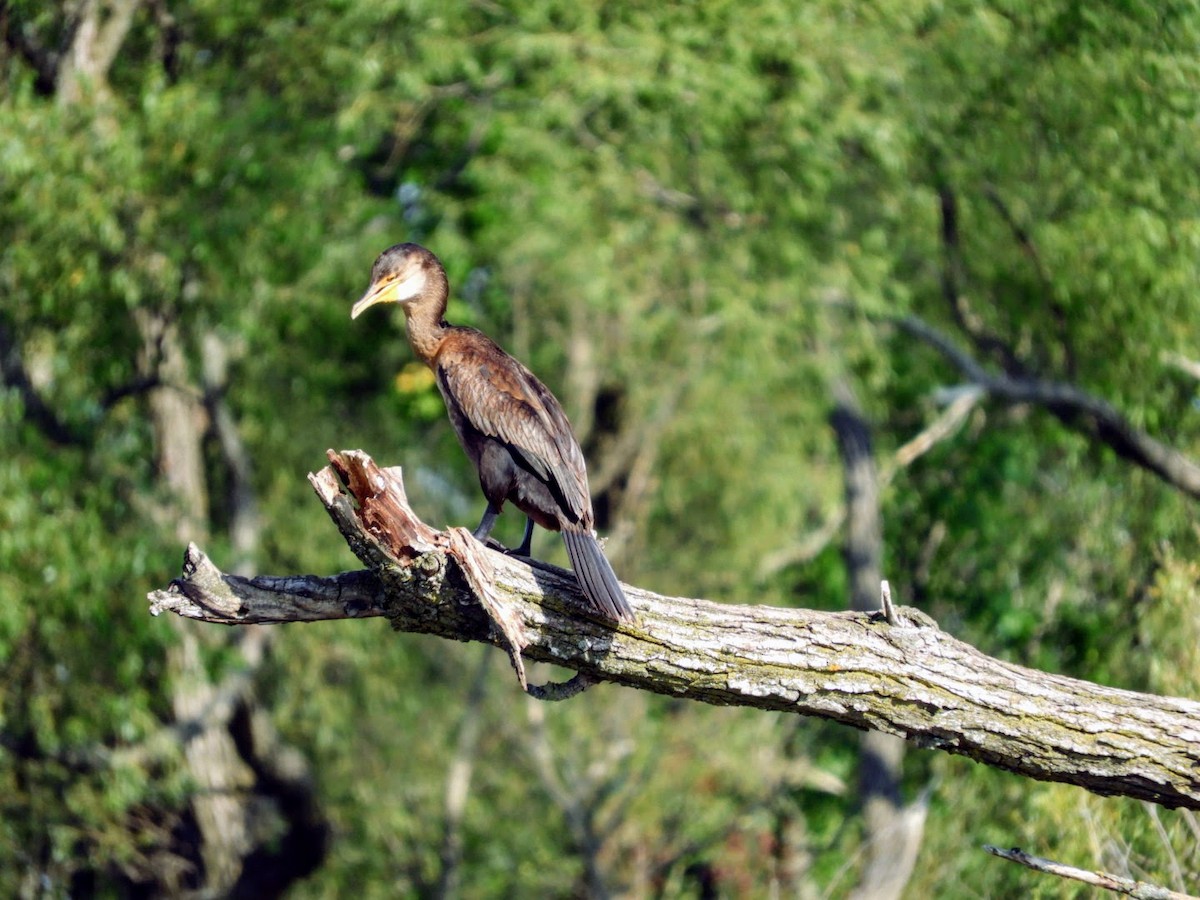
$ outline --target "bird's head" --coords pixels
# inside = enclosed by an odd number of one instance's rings
[[[426,294],[429,287],[433,287],[438,283],[445,284],[445,276],[441,264],[431,252],[416,244],[403,243],[392,246],[380,254],[373,265],[369,287],[363,296],[352,306],[351,319],[356,318],[366,309],[376,304],[394,302],[404,305]]]

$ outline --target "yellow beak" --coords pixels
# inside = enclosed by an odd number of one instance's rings
[[[389,288],[394,286],[392,279],[371,285],[361,299],[354,304],[351,311],[351,318],[356,319],[363,311],[372,306],[384,302],[391,302],[395,299],[394,292],[392,297],[387,296]]]

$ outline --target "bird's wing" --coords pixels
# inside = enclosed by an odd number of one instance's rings
[[[462,328],[439,351],[435,369],[441,388],[450,395],[471,426],[483,434],[505,443],[520,463],[552,487],[565,503],[565,510],[576,520],[582,519],[590,505],[584,459],[568,420],[557,399],[525,366],[505,352],[480,332]]]

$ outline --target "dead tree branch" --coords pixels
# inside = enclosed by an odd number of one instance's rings
[[[1200,464],[1138,429],[1113,406],[1070,383],[994,374],[956,344],[947,336],[920,318],[911,315],[892,319],[895,325],[933,347],[962,373],[992,397],[1008,403],[1027,403],[1044,408],[1070,428],[1105,444],[1120,456],[1152,472],[1169,485],[1194,499],[1200,499]]]
[[[473,589],[450,533],[434,531],[409,509],[397,469],[380,470],[364,453],[330,453],[331,465],[309,479],[351,547],[371,570],[327,578],[312,576],[244,579],[221,574],[196,547],[189,547],[184,577],[149,595],[152,611],[170,610],[195,619],[230,624],[386,615],[395,629],[500,645],[514,657],[556,663],[595,678],[675,697],[818,716],[860,728],[872,728],[1032,778],[1069,783],[1103,795],[1126,795],[1166,806],[1200,809],[1200,702],[1135,693],[1024,668],[991,658],[940,630],[923,613],[899,608],[899,626],[888,625],[881,614],[724,605],[695,599],[665,597],[626,586],[638,621],[616,627],[586,617],[575,578],[567,571],[478,548],[490,563],[488,610]]]

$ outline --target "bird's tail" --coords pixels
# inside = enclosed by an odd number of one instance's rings
[[[587,530],[564,527],[562,533],[567,552],[583,592],[594,612],[613,622],[629,621],[633,620],[633,613],[612,568],[595,537]]]

